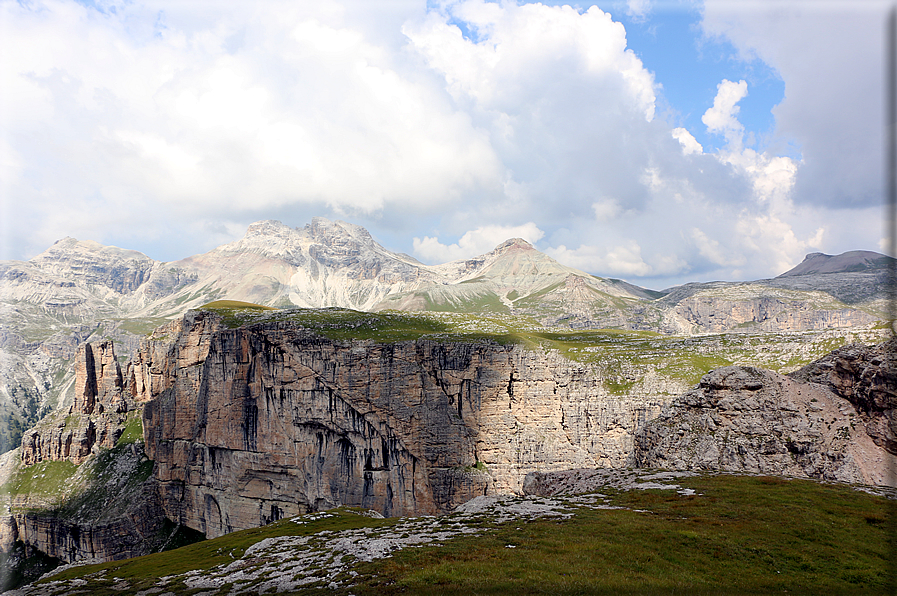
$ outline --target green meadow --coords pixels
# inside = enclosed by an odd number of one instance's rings
[[[289,593],[350,595],[433,594],[445,595],[554,594],[888,594],[894,587],[894,500],[861,492],[852,487],[805,480],[727,475],[713,475],[676,479],[679,485],[696,491],[687,497],[672,490],[601,490],[610,509],[598,509],[569,501],[573,515],[567,519],[547,518],[499,522],[486,516],[468,517],[464,523],[477,525],[480,535],[448,538],[437,545],[397,550],[388,557],[350,564],[347,572]],[[263,539],[280,536],[322,535],[360,527],[390,528],[403,521],[398,519],[370,519],[346,508],[335,510],[332,516],[302,524],[285,519],[265,527],[235,533],[169,551],[130,560],[68,569],[42,582],[55,581],[53,593],[72,585],[96,595],[131,593],[159,585],[159,577],[167,577],[164,589],[179,594],[227,595],[233,586],[188,590],[181,576],[191,570],[210,570],[238,559],[248,547]],[[287,560],[262,561],[272,576]],[[461,523],[454,513],[441,519],[447,524]],[[332,578],[340,585],[328,585]]]

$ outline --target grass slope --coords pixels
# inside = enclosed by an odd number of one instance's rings
[[[815,593],[885,594],[893,584],[893,502],[843,486],[776,478],[720,475],[678,479],[678,483],[697,492],[689,497],[670,490],[602,490],[614,510],[572,505],[574,514],[570,519],[548,518],[499,522],[483,517],[467,518],[487,531],[480,535],[449,538],[436,545],[398,550],[389,557],[352,565],[341,586],[314,584],[293,594],[542,594],[718,594]],[[235,533],[171,551],[125,561],[69,569],[41,582],[49,595],[73,587],[98,596],[155,587],[161,577],[170,577],[164,589],[180,594],[193,593],[179,577],[190,570],[208,570],[234,561],[251,545],[265,538],[289,535],[323,535],[365,526],[392,527],[408,521],[368,519],[345,508],[300,525],[286,519],[262,528]],[[288,560],[261,561],[274,575]],[[222,585],[219,590],[194,590],[208,595],[228,593],[232,585]],[[441,518],[445,524],[458,523],[456,514]]]

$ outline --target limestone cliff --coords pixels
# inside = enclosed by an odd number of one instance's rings
[[[171,519],[212,536],[269,522],[282,516],[344,504],[367,506],[389,516],[444,512],[480,493],[519,491],[524,476],[530,471],[601,465],[622,466],[629,462],[635,428],[658,413],[661,401],[610,396],[592,370],[554,354],[491,343],[444,343],[422,340],[387,344],[329,341],[292,323],[274,322],[227,330],[215,314],[192,312],[161,330],[141,348],[131,369],[136,397],[148,400],[144,412],[147,454],[154,459],[165,511]]]
[[[839,396],[847,400],[853,405],[864,425],[865,431],[877,445],[897,455],[897,338],[875,346],[851,345],[843,347],[789,375],[796,380],[822,384]]]
[[[155,482],[149,478],[153,465],[146,457],[139,437],[122,437],[128,425],[139,425],[138,404],[125,381],[111,340],[80,345],[75,361],[75,393],[73,405],[46,418],[24,435],[21,448],[5,458],[0,473],[3,499],[8,515],[0,519],[0,550],[9,553],[18,542],[63,562],[87,560],[107,561],[155,552],[176,527],[163,516]],[[139,434],[139,426],[131,434]]]
[[[73,405],[64,413],[58,412],[24,434],[22,441],[22,462],[29,465],[45,460],[69,460],[76,464],[82,463],[91,453],[100,448],[112,448],[123,432],[129,410],[133,410],[135,405],[123,388],[123,379],[112,341],[82,344],[78,350],[75,363],[75,393]]]

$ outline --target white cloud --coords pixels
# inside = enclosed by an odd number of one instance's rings
[[[755,0],[749,3],[733,2],[729,0],[704,0],[702,28],[708,36],[725,38],[735,46],[744,60],[762,60],[774,68],[786,83],[783,101],[773,111],[776,123],[774,142],[798,147],[804,161],[801,175],[795,184],[794,197],[797,202],[816,205],[861,207],[880,203],[883,195],[884,159],[881,132],[884,104],[885,23],[894,4],[888,0],[867,0],[860,2],[785,0]]]
[[[691,237],[699,251],[699,254],[714,264],[722,266],[740,266],[744,264],[745,260],[743,256],[733,258],[725,255],[724,250],[718,241],[707,236],[706,233],[698,228],[692,228],[690,232]]]
[[[544,237],[544,232],[538,228],[536,224],[529,222],[518,226],[485,226],[466,232],[456,243],[447,245],[439,242],[438,237],[432,237],[426,236],[422,239],[415,237],[413,241],[414,253],[425,262],[439,264],[451,261],[464,259],[487,253],[506,240],[513,238],[522,238],[530,243],[534,244]]]
[[[630,241],[623,244],[608,248],[591,245],[582,245],[575,249],[569,249],[563,245],[546,250],[546,254],[566,265],[592,272],[600,272],[605,275],[634,276],[646,276],[654,272],[651,266],[642,259],[640,245],[634,241]]]
[[[56,227],[35,239],[39,246],[69,233],[102,236],[103,221],[80,231],[71,228],[84,204],[71,196],[91,196],[112,219],[130,219],[137,206],[181,219],[214,211],[257,211],[262,217],[286,204],[317,205],[315,211],[373,214],[390,204],[412,211],[426,209],[435,201],[469,192],[499,192],[502,171],[487,137],[451,106],[434,81],[407,73],[403,55],[370,43],[358,30],[348,29],[339,13],[294,8],[288,3],[268,3],[251,11],[242,22],[224,7],[164,6],[165,27],[148,36],[133,36],[150,5],[124,5],[108,15],[70,1],[45,0],[1,5],[9,60],[2,60],[2,110],[17,116],[4,122],[5,133],[26,165],[5,187],[13,194],[36,193],[35,199],[47,205],[65,196],[54,208],[64,229]],[[232,37],[242,35],[243,45],[230,49]],[[37,189],[28,183],[31,179],[44,179]],[[53,167],[53,176],[41,172]]]
[[[650,11],[651,9],[651,0],[627,0],[627,15],[636,20],[644,20]]]
[[[623,211],[621,206],[619,200],[611,197],[605,197],[593,203],[592,208],[595,215],[595,219],[599,222],[603,222],[612,220],[619,216]]]
[[[775,275],[784,272],[798,264],[807,253],[821,248],[824,234],[824,228],[818,228],[813,235],[802,239],[797,237],[790,224],[774,215],[768,214],[753,215],[744,214],[739,218],[736,228],[745,249],[751,251],[762,254],[769,264]]]
[[[66,235],[137,248],[156,258],[178,258],[209,249],[253,220],[273,218],[298,226],[319,214],[364,224],[383,243],[433,262],[482,254],[512,235],[538,241],[563,262],[594,272],[660,284],[695,277],[769,276],[803,249],[850,250],[880,236],[880,224],[867,197],[863,209],[840,209],[835,194],[859,196],[880,184],[879,109],[871,98],[881,83],[870,78],[869,42],[858,33],[863,21],[814,15],[806,22],[785,2],[780,25],[765,9],[737,13],[708,0],[703,26],[710,35],[722,32],[781,71],[787,96],[774,114],[799,143],[803,161],[775,149],[744,149],[738,111],[747,84],[723,80],[704,122],[729,142],[722,150],[708,153],[689,132],[655,116],[655,75],[627,45],[627,30],[603,10],[474,0],[368,2],[363,0],[265,1],[256,3],[122,2],[104,13],[71,0],[0,3],[0,98],[4,257],[26,258]],[[822,208],[813,203],[807,180],[825,180]],[[634,1],[631,14],[645,14],[651,5]]]
[[[718,91],[712,107],[708,109],[702,117],[702,122],[706,125],[709,132],[724,135],[731,149],[739,150],[741,146],[744,128],[737,118],[740,109],[737,104],[742,99],[747,96],[747,84],[743,79],[737,83],[724,79],[718,86]]]
[[[679,127],[673,129],[671,135],[682,145],[682,151],[684,155],[697,154],[703,153],[703,147],[689,131],[684,128]]]

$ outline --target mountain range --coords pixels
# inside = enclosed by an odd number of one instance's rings
[[[60,402],[74,379],[70,363],[82,342],[112,337],[124,359],[134,352],[139,338],[163,322],[212,301],[226,298],[276,307],[338,307],[364,311],[388,310],[451,312],[491,316],[510,316],[537,326],[560,329],[616,329],[650,331],[673,336],[742,331],[787,332],[881,326],[888,316],[886,284],[895,259],[867,251],[854,251],[835,256],[816,253],[777,278],[747,282],[690,283],[658,292],[615,279],[601,278],[559,263],[520,238],[509,239],[482,256],[436,265],[426,265],[409,256],[384,249],[362,226],[315,217],[308,225],[295,229],[275,220],[252,223],[243,238],[201,254],[170,262],[158,262],[139,252],[71,238],[62,239],[30,261],[0,261],[0,452],[14,446],[20,433]]]

